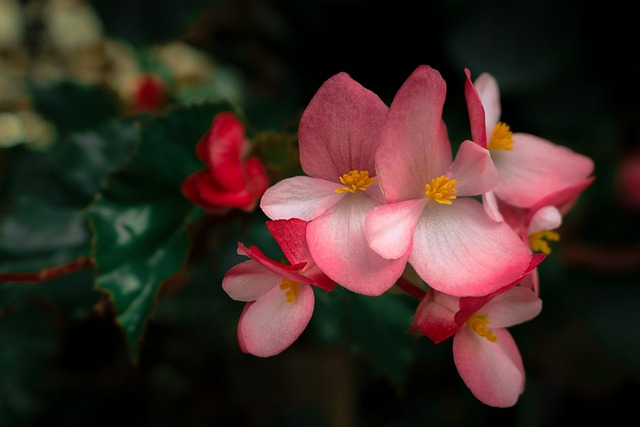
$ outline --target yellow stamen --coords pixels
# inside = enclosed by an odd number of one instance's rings
[[[531,233],[528,237],[530,245],[533,251],[542,252],[547,255],[552,251],[547,241],[559,241],[560,237],[559,233],[551,230],[542,230],[537,232]]]
[[[441,204],[452,204],[451,200],[456,199],[454,194],[458,191],[454,187],[458,182],[454,179],[451,180],[443,175],[432,180],[430,184],[425,184],[425,196]]]
[[[344,174],[339,177],[341,183],[344,184],[344,187],[333,190],[337,193],[342,193],[348,191],[354,193],[358,190],[365,191],[375,180],[375,178],[370,178],[367,170],[360,171],[356,170],[351,170],[348,174]]]
[[[498,338],[491,329],[487,329],[486,325],[489,324],[488,318],[488,314],[474,314],[467,322],[469,326],[474,332],[488,340],[493,343],[497,342]]]
[[[493,149],[506,150],[513,150],[513,135],[508,125],[502,122],[498,122],[494,128],[487,148],[491,150]]]
[[[299,283],[295,281],[283,278],[279,288],[285,292],[286,302],[290,304],[294,302],[297,295],[299,291]]]

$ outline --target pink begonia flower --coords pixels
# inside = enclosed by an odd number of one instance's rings
[[[209,129],[196,145],[196,153],[198,157],[207,167],[193,173],[186,178],[182,185],[181,189],[185,197],[208,212],[216,214],[224,213],[233,207],[249,212],[255,208],[259,199],[269,185],[268,177],[260,160],[256,157],[246,157],[249,149],[249,143],[245,136],[243,124],[232,112],[221,112],[215,116]]]
[[[528,288],[511,284],[489,295],[481,297],[456,297],[431,289],[419,305],[410,331],[422,333],[437,344],[452,336],[454,362],[461,378],[476,398],[488,405],[496,407],[509,407],[515,405],[525,386],[525,372],[523,362],[515,342],[506,328],[532,319],[540,313],[542,306],[541,300]],[[535,255],[529,268],[535,267],[543,259],[545,255]]]
[[[305,238],[307,222],[298,219],[267,221],[268,228],[279,244],[290,265],[281,264],[270,259],[255,247],[246,248],[242,243],[238,243],[238,253],[252,258],[233,267],[225,274],[221,286],[232,299],[247,302],[238,323],[238,339],[241,350],[259,357],[269,357],[280,353],[296,341],[308,325],[314,309],[314,294],[311,285],[330,291],[336,286],[314,263],[309,253]]]
[[[500,121],[501,107],[498,84],[494,77],[488,73],[483,73],[472,83],[469,70],[465,69],[466,78],[465,91],[473,141],[482,147],[488,149],[501,178],[495,189],[483,196],[488,213],[496,220],[502,220],[495,207],[496,197],[507,203],[518,207],[529,208],[550,194],[589,180],[594,168],[594,162],[590,158],[536,136],[524,133],[513,133],[507,124]]]
[[[381,133],[376,159],[378,175],[388,203],[374,208],[366,219],[366,237],[372,249],[387,259],[402,259],[408,256],[408,261],[422,279],[432,288],[456,296],[482,296],[504,286],[520,276],[530,262],[531,254],[528,248],[507,224],[493,221],[485,213],[481,203],[467,196],[480,195],[492,189],[497,183],[498,177],[487,150],[470,141],[463,141],[453,162],[450,143],[442,115],[446,91],[445,82],[437,71],[427,66],[419,66],[398,91],[392,103]]]
[[[364,222],[367,214],[375,207],[385,202],[378,184],[374,164],[379,131],[389,109],[377,95],[363,87],[345,73],[339,73],[326,81],[318,90],[303,113],[299,125],[300,165],[306,175],[284,179],[268,189],[261,200],[261,208],[270,219],[300,218],[310,222],[307,228],[307,240],[311,255],[322,271],[342,286],[354,292],[376,297],[388,290],[401,275],[406,264],[406,257],[390,260],[382,257],[370,249],[364,236]]]

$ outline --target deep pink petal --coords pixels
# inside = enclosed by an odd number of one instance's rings
[[[246,186],[248,190],[256,199],[256,200],[260,198],[269,186],[269,179],[262,163],[257,157],[251,157],[246,160],[244,165],[245,171]]]
[[[307,239],[312,257],[324,273],[340,285],[356,293],[375,296],[380,295],[390,288],[401,275],[406,264],[406,256],[396,260],[386,260],[369,248],[364,233],[364,224],[366,216],[378,203],[360,191],[354,194],[349,194],[339,203],[330,210],[310,223],[307,228]]]
[[[376,207],[367,215],[365,222],[365,236],[370,248],[384,258],[389,259],[397,259],[406,255],[408,250],[411,246],[413,233],[417,222],[419,219],[426,203],[426,198],[409,200],[395,203],[384,204]]]
[[[479,95],[471,80],[470,71],[465,68],[466,77],[464,90],[469,118],[472,138],[473,141],[483,148],[487,148],[487,132],[485,120],[486,115]]]
[[[254,208],[257,203],[257,199],[245,188],[237,192],[230,192],[220,187],[213,179],[209,173],[197,173],[193,175],[196,188],[199,196],[204,203],[204,207],[210,207],[225,206],[238,208],[246,210],[250,210]]]
[[[535,294],[532,290],[524,287],[516,286],[507,291],[498,295],[487,302],[479,311],[488,314],[489,324],[490,328],[505,328],[528,321],[534,318],[541,312],[542,306],[542,302]]]
[[[412,324],[411,329],[417,328],[423,334],[437,344],[443,341],[453,335],[462,327],[454,321],[454,317],[459,308],[459,298],[430,289],[420,303],[416,311]]]
[[[393,202],[424,197],[425,185],[444,173],[451,160],[451,148],[446,128],[442,119],[442,113],[446,92],[446,85],[439,72],[425,65],[417,68],[409,77],[396,94],[381,132],[381,138],[376,157],[378,176],[388,202]]]
[[[334,190],[342,186],[323,179],[301,176],[297,176],[282,180],[266,190],[260,202],[260,206],[264,213],[271,219],[282,219],[297,218],[307,221],[312,220],[326,211],[344,197],[346,193],[336,193]]]
[[[247,147],[248,143],[245,138],[243,125],[232,112],[221,112],[215,116],[207,133],[201,138],[196,147],[196,152],[201,160],[208,165],[215,180],[228,192],[237,192],[245,189],[242,162],[242,157]]]
[[[476,143],[467,140],[462,143],[458,151],[454,161],[447,170],[446,176],[457,181],[455,188],[457,197],[479,195],[485,193],[494,189],[499,182],[499,176],[491,158],[489,151],[481,147]]]
[[[388,110],[387,106],[382,102],[378,96],[355,81],[347,73],[341,72],[327,80],[318,90],[303,113],[299,125],[300,162],[303,170],[307,175],[339,183],[339,177],[355,169],[368,171],[370,176],[375,176],[374,156],[379,132]]]
[[[522,275],[529,265],[531,254],[529,248],[506,223],[493,221],[485,213],[481,203],[469,198],[455,199],[451,205],[440,205],[434,202],[428,204],[415,230],[413,248],[409,257],[409,262],[424,281],[432,288],[454,296],[482,296],[501,288]]]
[[[305,263],[301,263],[292,265],[285,265],[272,260],[259,250],[259,248],[252,246],[248,248],[241,243],[238,243],[238,253],[249,257],[256,262],[279,277],[282,278],[286,278],[301,283],[308,283],[308,278],[299,272],[305,267]]]
[[[285,220],[266,221],[267,227],[278,243],[288,261],[292,264],[306,263],[305,267],[298,272],[308,278],[308,283],[316,285],[326,290],[330,290],[335,287],[335,283],[323,273],[313,260],[309,251],[306,239],[306,234],[307,222],[296,218]]]
[[[181,185],[181,191],[185,198],[186,198],[194,204],[213,214],[223,214],[229,211],[232,207],[226,206],[212,205],[202,198],[199,193],[197,185],[198,177],[199,175],[204,174],[208,175],[208,171],[203,169],[195,172],[186,177],[186,178]]]
[[[501,180],[495,190],[496,195],[505,202],[520,207],[531,207],[542,199],[558,191],[582,182],[592,174],[594,167],[594,163],[590,158],[575,152],[565,147],[557,145],[533,135],[519,133],[514,135],[513,151],[492,150],[492,157],[500,174]]]
[[[311,319],[314,307],[314,296],[312,288],[307,285],[301,285],[293,303],[287,302],[283,291],[278,288],[273,289],[255,302],[247,306],[240,318],[238,326],[238,336],[242,350],[259,357],[269,357],[281,353],[299,338]]]
[[[465,326],[454,335],[453,346],[454,363],[463,381],[476,398],[487,405],[495,407],[510,407],[515,405],[525,386],[525,373],[523,363],[517,346],[509,332],[505,329],[492,329],[497,338],[497,342],[493,343],[475,333],[469,328]]]
[[[232,299],[247,302],[257,300],[270,290],[280,285],[282,277],[267,269],[253,260],[247,260],[229,269],[223,278],[222,283],[222,288]]]

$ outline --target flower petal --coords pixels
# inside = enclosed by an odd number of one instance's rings
[[[417,328],[427,337],[437,344],[443,341],[453,335],[462,327],[454,321],[454,317],[459,308],[459,302],[460,298],[430,289],[420,303],[417,309],[412,324],[411,329]]]
[[[443,174],[451,161],[451,148],[446,128],[442,118],[442,113],[446,92],[446,85],[439,72],[425,65],[417,68],[409,77],[396,94],[381,132],[379,146],[376,155],[377,170],[383,190],[388,202],[393,202],[424,197],[425,185],[435,178]]]
[[[308,278],[300,274],[300,271],[305,267],[304,263],[289,265],[282,264],[272,260],[263,253],[256,247],[252,246],[248,248],[241,243],[238,243],[238,253],[249,257],[263,267],[281,278],[286,278],[301,283],[308,283]]]
[[[426,203],[426,198],[421,199],[415,199],[380,205],[375,207],[367,216],[365,222],[365,233],[366,239],[370,248],[384,258],[389,259],[397,259],[405,255],[411,246],[413,233],[417,222],[421,215]]]
[[[285,220],[266,221],[266,226],[277,241],[285,256],[291,264],[307,263],[300,273],[309,279],[308,283],[316,285],[326,290],[330,290],[335,287],[335,283],[323,273],[312,258],[307,245],[306,234],[307,222],[296,218]]]
[[[542,306],[542,302],[534,293],[531,289],[519,286],[516,286],[498,295],[485,304],[480,310],[484,313],[488,313],[488,319],[492,328],[504,328],[525,322],[534,318],[541,312]]]
[[[355,169],[368,171],[370,176],[375,176],[374,156],[379,131],[389,109],[378,96],[355,81],[347,73],[341,72],[327,80],[318,90],[303,113],[299,125],[300,162],[303,170],[307,175],[339,183],[339,177]]]
[[[510,407],[516,404],[517,400],[524,390],[525,380],[525,373],[523,363],[517,346],[509,332],[505,329],[492,329],[497,338],[497,342],[493,343],[480,336],[467,327],[462,327],[454,337],[453,344],[454,362],[461,378],[476,398],[487,405],[495,407]]]
[[[238,326],[238,334],[240,345],[243,351],[259,357],[270,357],[282,352],[297,340],[307,326],[312,316],[314,305],[314,296],[312,288],[307,285],[301,285],[293,303],[287,303],[284,292],[278,288],[273,289],[254,303],[249,303],[241,315]]]
[[[489,140],[495,126],[501,118],[501,108],[499,87],[495,78],[490,73],[482,73],[474,82],[474,86],[481,101],[485,114],[485,126],[487,133],[487,140]]]
[[[558,228],[562,223],[562,216],[559,210],[554,206],[546,206],[537,210],[532,216],[528,228],[528,232],[529,234],[545,230],[552,230]]]
[[[436,203],[428,203],[414,233],[413,248],[409,257],[409,262],[420,276],[430,287],[454,296],[480,296],[488,294],[504,286],[521,277],[530,263],[531,255],[529,248],[506,223],[493,221],[485,213],[481,203],[469,198],[455,199],[451,205],[440,205]]]
[[[213,179],[228,192],[236,192],[244,189],[244,181],[242,163],[242,157],[248,145],[245,138],[243,125],[232,112],[221,112],[215,116],[208,131],[200,140],[196,146],[196,152],[199,158],[209,166]]]
[[[364,226],[366,215],[377,205],[376,201],[361,192],[349,194],[333,208],[311,222],[307,228],[307,239],[312,257],[324,273],[340,285],[356,293],[374,296],[380,295],[390,288],[401,275],[406,264],[406,256],[395,260],[386,260],[369,248],[364,233]]]
[[[297,176],[282,180],[266,190],[260,202],[260,206],[264,213],[271,219],[282,219],[297,218],[307,221],[313,220],[335,204],[344,197],[346,193],[336,193],[334,189],[341,188],[338,184],[321,179],[304,176]]]
[[[223,278],[222,283],[223,290],[234,300],[247,302],[257,300],[270,290],[280,285],[282,277],[267,269],[253,260],[247,260],[229,269]]]
[[[467,140],[462,143],[458,151],[454,161],[447,170],[446,176],[457,181],[456,187],[458,197],[479,195],[488,192],[495,188],[499,180],[498,172],[493,164],[489,151],[481,147],[476,143]]]
[[[493,191],[489,191],[482,195],[482,201],[485,211],[489,217],[495,221],[500,222],[504,221],[504,217],[500,211],[498,201]]]
[[[191,175],[194,180],[195,186],[200,198],[204,203],[204,207],[216,207],[223,206],[234,207],[247,210],[252,210],[258,200],[246,189],[242,189],[237,192],[230,192],[218,185],[207,170],[201,173],[197,172]]]
[[[485,122],[486,114],[479,95],[471,80],[470,72],[466,67],[465,69],[466,79],[464,89],[470,123],[471,133],[473,141],[483,148],[487,148],[487,126]]]
[[[582,182],[590,176],[594,168],[592,159],[533,135],[518,133],[514,135],[513,151],[499,150],[492,150],[492,157],[500,174],[500,182],[495,190],[496,195],[507,203],[520,207],[530,207],[543,198],[558,191]]]

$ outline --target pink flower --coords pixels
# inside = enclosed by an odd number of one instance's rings
[[[249,143],[245,137],[243,125],[232,112],[221,112],[215,116],[209,129],[196,146],[196,152],[199,159],[208,166],[193,173],[186,178],[182,185],[183,195],[195,204],[212,213],[223,213],[232,208],[238,208],[247,211],[252,211],[269,184],[267,175],[258,157],[245,158],[249,148]]]
[[[525,372],[522,359],[516,344],[511,335],[506,328],[532,319],[540,313],[542,306],[541,300],[529,289],[511,284],[489,295],[482,297],[455,297],[431,289],[418,308],[410,331],[422,333],[437,344],[452,336],[454,362],[461,378],[476,398],[488,405],[496,407],[509,407],[515,405],[525,386]],[[535,255],[529,268],[533,268],[543,259],[545,255]]]
[[[494,190],[486,195],[488,207],[495,205],[495,200],[490,200],[496,197],[507,203],[518,207],[529,208],[548,195],[589,180],[594,168],[594,163],[590,158],[536,136],[524,133],[513,133],[507,124],[500,121],[501,109],[499,90],[495,77],[487,73],[482,73],[472,84],[469,70],[465,69],[466,76],[465,91],[473,141],[491,152],[491,156],[500,176],[500,181]],[[497,220],[501,220],[495,208],[487,212]]]
[[[364,222],[367,214],[384,201],[376,176],[375,157],[379,132],[388,110],[379,97],[356,82],[347,73],[339,73],[326,81],[318,90],[303,113],[299,127],[300,164],[306,175],[284,179],[267,190],[261,200],[261,208],[270,219],[300,218],[310,222],[307,228],[307,240],[312,257],[325,274],[347,289],[365,295],[380,295],[391,287],[404,270],[406,259],[385,259],[370,249],[364,236]]]
[[[372,249],[386,259],[406,259],[431,288],[456,296],[479,296],[488,294],[520,277],[530,262],[531,254],[527,246],[507,224],[495,222],[485,214],[482,204],[468,196],[480,195],[492,189],[497,183],[498,177],[487,150],[470,141],[463,141],[453,162],[450,143],[442,115],[446,91],[445,83],[438,72],[427,66],[419,66],[396,93],[380,135],[380,143],[376,154],[377,172],[388,203],[374,208],[366,219],[366,238]]]
[[[298,339],[310,321],[314,306],[314,294],[311,285],[317,286],[328,291],[336,285],[320,271],[311,258],[305,239],[307,222],[297,219],[289,220],[267,221],[267,227],[278,242],[285,256],[291,265],[281,264],[270,259],[255,247],[246,248],[242,243],[238,243],[238,253],[252,258],[233,267],[223,277],[222,287],[232,299],[247,302],[239,320],[238,329],[238,339],[241,350],[259,357],[268,357],[281,353]]]

